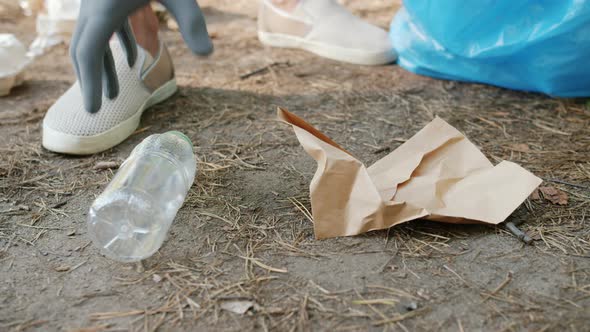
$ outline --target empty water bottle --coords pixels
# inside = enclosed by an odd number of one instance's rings
[[[173,131],[162,134],[151,135],[134,148],[131,154],[124,162],[103,193],[94,201],[88,216],[88,232],[93,241],[107,257],[124,262],[140,261],[154,254],[161,246],[177,212],[182,205],[194,180],[196,169],[196,161],[190,140],[180,132]]]

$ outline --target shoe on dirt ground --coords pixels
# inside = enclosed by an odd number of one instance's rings
[[[100,152],[116,146],[132,134],[139,125],[141,116],[144,110],[172,96],[177,90],[172,61],[164,43],[160,42],[159,53],[155,59],[146,51],[138,45],[138,57],[133,67],[128,66],[125,52],[117,40],[113,40],[110,44],[115,62],[120,89],[117,98],[109,99],[103,95],[101,110],[95,113],[90,113],[85,110],[78,81],[59,98],[48,111],[43,121],[43,130],[42,145],[47,149],[54,152],[77,155],[86,155]]]
[[[334,60],[364,65],[381,65],[390,63],[396,60],[397,56],[393,48],[387,32],[379,27],[370,24],[355,16],[334,0],[300,0],[296,8],[290,13],[277,7],[269,0],[261,0],[258,17],[258,37],[262,43],[270,46],[303,49],[320,56]]]

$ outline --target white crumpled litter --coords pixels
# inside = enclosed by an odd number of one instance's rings
[[[16,86],[22,83],[24,76],[23,71],[27,65],[32,61],[27,55],[25,46],[12,34],[0,34],[0,96],[7,95],[12,87]]]
[[[230,301],[225,301],[221,302],[220,307],[221,309],[242,315],[246,314],[250,309],[255,308],[256,304],[255,302],[246,300],[228,300]]]
[[[80,0],[45,0],[43,10],[38,13],[36,22],[38,35],[31,45],[29,51],[29,56],[37,56],[42,54],[48,49],[63,42],[68,41],[71,37],[74,30],[79,11],[80,4]]]

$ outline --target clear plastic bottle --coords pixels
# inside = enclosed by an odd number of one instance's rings
[[[94,202],[88,214],[88,232],[93,241],[107,257],[123,262],[139,261],[153,255],[161,246],[177,212],[182,205],[194,180],[196,169],[196,161],[190,140],[180,132],[173,131],[162,134],[151,135],[134,148],[131,154],[124,162],[103,193]]]

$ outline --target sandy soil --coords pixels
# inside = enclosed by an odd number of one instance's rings
[[[176,31],[161,31],[173,54],[181,90],[176,96],[145,113],[139,131],[118,147],[94,156],[81,158],[58,155],[40,148],[41,122],[46,110],[74,81],[66,46],[57,47],[33,64],[26,83],[0,102],[0,330],[169,330],[240,331],[249,330],[302,331],[313,330],[588,331],[590,318],[590,234],[587,217],[590,212],[590,112],[584,100],[562,100],[479,85],[439,81],[414,75],[395,66],[363,67],[333,62],[299,51],[264,48],[256,38],[255,1],[202,1],[217,50],[213,56],[203,59],[190,55]],[[566,205],[556,205],[543,198],[528,201],[509,218],[535,239],[533,245],[524,245],[503,227],[446,225],[422,221],[354,237],[315,241],[311,224],[298,207],[309,208],[308,186],[316,165],[300,147],[290,128],[275,121],[275,106],[283,106],[308,120],[363,160],[373,163],[439,115],[471,138],[494,163],[511,159],[547,180],[542,186],[551,186],[569,196]],[[145,136],[167,130],[182,130],[195,142],[200,171],[184,207],[180,211],[163,248],[141,266],[120,264],[101,256],[87,238],[85,223],[86,213],[94,197],[99,194],[116,170],[93,169],[101,161],[121,162]],[[386,28],[397,6],[391,1],[346,1],[355,13]],[[11,14],[0,19],[0,31],[12,32],[28,44],[34,37],[33,19]],[[237,301],[252,302],[252,307],[243,315],[222,309]],[[262,68],[266,69],[243,80],[240,76]]]

